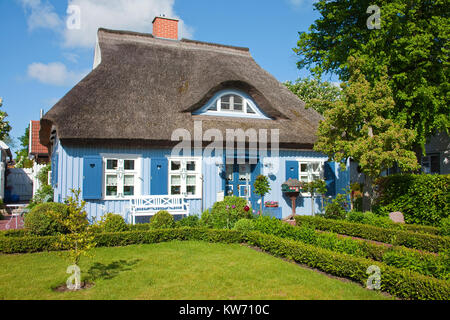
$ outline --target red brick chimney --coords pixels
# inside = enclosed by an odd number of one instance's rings
[[[156,17],[153,21],[153,36],[160,38],[170,39],[174,40],[178,40],[178,24],[179,20],[163,17]]]

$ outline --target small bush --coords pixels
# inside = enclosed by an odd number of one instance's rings
[[[129,231],[147,231],[151,229],[151,227],[150,223],[140,223],[142,224],[129,225]]]
[[[386,217],[378,216],[371,212],[364,212],[366,213],[360,212],[352,211],[347,214],[347,220],[351,222],[353,222],[367,224],[383,228],[395,228],[400,229],[404,226],[401,224],[397,224],[392,221],[389,217]]]
[[[247,202],[245,199],[238,197],[233,196],[229,197],[225,197],[224,201],[218,202],[215,203],[210,213],[205,215],[204,219],[202,214],[202,219],[210,226],[214,228],[221,229],[225,228],[232,229],[234,225],[238,220],[247,218],[248,219],[252,219],[252,211],[251,207],[247,212],[244,208],[247,206]]]
[[[246,233],[255,230],[254,221],[249,219],[239,219],[235,224],[233,229],[243,233],[245,234]]]
[[[198,227],[200,224],[200,220],[198,216],[194,215],[190,216],[187,216],[176,222],[176,226],[179,227]]]
[[[168,212],[164,210],[157,212],[151,219],[150,224],[151,228],[155,229],[159,229],[174,228],[175,226],[175,222],[173,216]]]
[[[450,217],[449,217],[441,220],[440,227],[440,234],[444,236],[450,236]]]
[[[25,216],[24,222],[25,228],[29,230],[31,234],[41,236],[45,236],[52,235],[61,234],[67,233],[67,229],[54,217],[59,216],[63,218],[67,217],[69,213],[66,205],[59,203],[44,203],[36,206],[28,213]]]
[[[130,229],[129,228],[124,219],[121,215],[118,214],[108,213],[102,217],[102,219],[99,224],[103,232],[118,232],[127,231]]]

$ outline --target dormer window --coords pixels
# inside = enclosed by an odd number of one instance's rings
[[[247,117],[265,119],[270,119],[261,112],[250,97],[240,92],[230,90],[226,90],[218,93],[205,107],[198,111],[193,114],[206,114],[220,116],[243,117]]]

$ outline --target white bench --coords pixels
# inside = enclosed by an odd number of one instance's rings
[[[133,225],[135,224],[136,216],[151,216],[155,214],[160,210],[164,210],[168,211],[172,215],[180,214],[185,215],[189,215],[190,209],[189,203],[185,197],[179,196],[158,195],[156,196],[143,196],[136,198],[130,199],[130,211]]]

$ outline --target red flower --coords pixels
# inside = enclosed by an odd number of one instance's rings
[[[250,207],[249,206],[245,206],[244,209],[247,213],[250,209]]]

